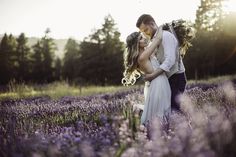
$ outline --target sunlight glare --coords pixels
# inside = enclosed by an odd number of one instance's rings
[[[224,11],[227,12],[236,12],[236,0],[228,0],[225,2]]]

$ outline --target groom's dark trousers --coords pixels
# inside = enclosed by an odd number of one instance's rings
[[[185,72],[181,73],[180,73],[172,75],[169,79],[169,81],[171,89],[171,106],[172,110],[175,110],[180,111],[180,103],[178,99],[178,95],[183,93],[185,89],[186,85],[186,77]]]

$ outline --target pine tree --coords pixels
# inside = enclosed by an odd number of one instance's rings
[[[76,40],[69,38],[65,46],[65,55],[63,59],[64,64],[63,65],[63,78],[65,79],[74,80],[76,77],[77,70],[77,66],[78,58],[80,57],[79,50],[79,45],[76,41]]]
[[[62,66],[61,59],[58,57],[57,56],[55,63],[55,68],[54,79],[57,80],[61,80],[62,78]]]
[[[51,37],[49,37],[50,30],[48,27],[45,32],[45,36],[41,39],[42,47],[42,51],[44,58],[42,63],[43,73],[43,80],[47,82],[49,82],[53,81],[53,77],[54,69],[53,65],[54,65],[55,54],[56,48],[57,50],[56,45]]]
[[[32,57],[32,67],[33,65],[32,75],[31,79],[34,81],[39,82],[43,82],[42,78],[44,78],[43,74],[44,70],[42,66],[43,64],[44,57],[42,48],[42,44],[40,40],[34,45],[33,46],[33,53],[31,59]]]
[[[109,15],[104,18],[104,23],[101,29],[98,29],[87,38],[80,44],[80,50],[81,56],[78,62],[78,77],[81,77],[88,82],[95,84],[99,84],[103,85],[110,84],[119,84],[122,77],[123,65],[123,58],[124,44],[120,40],[120,34],[117,28],[113,18]]]
[[[52,38],[49,37],[50,29],[45,30],[45,34],[33,47],[34,52],[32,56],[33,62],[33,80],[40,83],[45,82],[50,82],[54,80],[54,72],[55,66],[54,68],[55,62],[54,64],[55,52],[56,48],[55,43],[54,43]]]
[[[30,67],[29,63],[30,59],[30,48],[27,44],[28,39],[25,37],[24,33],[21,33],[17,39],[16,38],[17,42],[17,45],[16,50],[17,58],[19,65],[19,67],[17,71],[17,75],[19,80],[23,80],[27,81],[29,79],[30,71]]]
[[[18,66],[18,64],[16,54],[16,40],[10,33],[9,37],[7,34],[4,34],[4,36],[1,41],[0,46],[0,72],[1,76],[0,80],[0,84],[5,84],[9,83],[9,81],[16,78],[16,70]]]
[[[234,66],[227,66],[230,65],[236,65],[233,63],[229,63],[235,58],[233,52],[234,47],[235,48],[235,40],[233,36],[228,34],[227,32],[229,28],[226,24],[228,20],[227,19],[228,15],[223,12],[222,4],[225,0],[201,0],[201,4],[198,9],[196,13],[196,17],[195,26],[197,31],[196,36],[193,42],[193,47],[190,48],[189,52],[186,56],[184,61],[186,65],[186,72],[192,79],[194,75],[198,78],[206,78],[210,76],[220,75],[229,73],[235,69]],[[232,26],[234,21],[233,18],[230,21],[230,26]],[[201,61],[201,64],[198,62]]]

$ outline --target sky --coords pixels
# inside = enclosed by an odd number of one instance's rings
[[[159,25],[163,23],[182,18],[182,19],[194,21],[197,8],[200,4],[200,0],[0,0],[0,34],[11,33],[14,35],[18,35],[23,31],[27,37],[42,37],[46,28],[50,28],[51,31],[50,36],[54,38],[61,39],[69,38],[69,37],[80,40],[92,33],[92,30],[101,28],[104,21],[104,17],[110,14],[113,18],[115,20],[116,26],[121,34],[121,40],[124,41],[127,35],[137,30],[135,25],[138,18],[141,14],[146,13],[151,14],[154,18],[157,24]]]

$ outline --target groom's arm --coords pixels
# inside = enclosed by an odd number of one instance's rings
[[[165,72],[163,69],[159,68],[157,69],[152,73],[150,74],[145,74],[144,76],[144,80],[149,81],[151,81],[155,78],[160,75],[164,72]]]
[[[164,50],[164,58],[165,58],[163,62],[160,66],[161,67],[157,69],[151,74],[146,74],[144,77],[144,79],[148,81],[152,81],[155,78],[160,75],[164,72],[169,72],[171,67],[174,65],[176,58],[176,53],[177,41],[173,34],[172,34],[169,32],[165,31],[164,33],[163,31],[163,36],[162,43]]]

